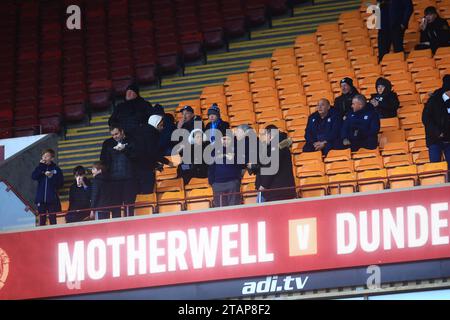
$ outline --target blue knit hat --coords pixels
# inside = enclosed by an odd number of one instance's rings
[[[208,110],[208,117],[210,114],[214,114],[218,116],[219,118],[220,116],[220,109],[217,104],[214,103]]]

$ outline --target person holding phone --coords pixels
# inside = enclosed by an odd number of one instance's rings
[[[32,179],[38,182],[38,185],[35,200],[38,209],[39,217],[39,225],[42,226],[46,225],[47,217],[52,225],[56,224],[56,215],[51,213],[56,213],[61,211],[61,205],[58,193],[58,189],[62,187],[64,183],[63,175],[61,170],[54,162],[56,152],[51,149],[47,149],[42,152],[40,162],[34,170],[32,174]]]
[[[445,47],[450,46],[450,30],[447,20],[440,17],[435,7],[429,5],[424,11],[424,16],[421,20],[419,27],[420,31],[420,44],[417,45],[415,49],[418,50],[431,48],[433,55],[439,47]]]

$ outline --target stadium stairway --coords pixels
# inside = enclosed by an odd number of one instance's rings
[[[316,0],[315,5],[305,4],[295,7],[293,16],[274,19],[271,28],[262,28],[251,32],[251,40],[238,41],[230,43],[229,52],[208,54],[207,60],[208,64],[202,65],[186,66],[185,76],[167,78],[163,79],[161,89],[141,90],[141,96],[153,103],[160,103],[169,111],[174,110],[181,101],[197,98],[204,87],[223,83],[228,75],[243,72],[247,69],[251,60],[261,58],[270,57],[275,48],[292,46],[296,37],[300,35],[314,32],[319,24],[328,23],[337,21],[340,13],[359,8],[361,4],[361,0]],[[98,159],[103,140],[109,137],[107,122],[110,113],[101,113],[93,116],[89,126],[77,126],[68,129],[65,139],[61,139],[58,146],[58,160],[65,177],[65,185],[60,194],[63,201],[68,200],[68,189],[73,180],[72,169],[77,165],[89,166]]]

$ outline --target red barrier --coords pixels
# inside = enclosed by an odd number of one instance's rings
[[[0,146],[0,162],[4,161],[5,159],[5,147],[1,145]]]
[[[436,187],[420,187],[409,190],[339,196],[310,200],[294,200],[276,204],[254,205],[194,213],[127,218],[104,222],[90,222],[62,227],[47,227],[31,231],[0,234],[0,299],[13,299],[57,296],[207,281],[340,268],[444,258],[450,257],[450,237],[449,218],[450,186]]]

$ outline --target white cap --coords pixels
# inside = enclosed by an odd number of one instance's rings
[[[148,123],[148,124],[152,126],[156,129],[160,122],[163,120],[162,116],[158,115],[153,115],[149,118]]]

